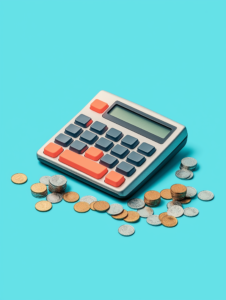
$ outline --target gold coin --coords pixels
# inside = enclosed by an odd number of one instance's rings
[[[187,204],[191,202],[191,198],[186,198],[182,200],[179,200],[179,202],[183,204]]]
[[[159,215],[159,219],[162,223],[163,216],[164,217],[169,214],[166,213],[168,212],[164,212],[160,214]]]
[[[17,173],[13,175],[12,174],[11,180],[13,183],[18,184],[22,184],[26,182],[27,180],[27,176],[25,174],[21,173]]]
[[[94,201],[94,202],[93,201],[90,205],[91,210],[95,211],[94,205],[95,203],[96,202],[98,201]]]
[[[171,186],[171,192],[175,194],[178,194],[185,193],[187,190],[186,186],[185,186],[181,184],[175,184]]]
[[[79,202],[74,205],[74,210],[78,212],[82,213],[86,212],[90,210],[90,205],[86,202]]]
[[[79,196],[78,193],[74,192],[68,192],[63,195],[63,199],[67,202],[68,202],[72,203],[77,201],[79,200]]]
[[[48,211],[52,208],[52,203],[48,201],[40,201],[36,203],[35,206],[36,210],[43,212]]]
[[[95,210],[100,212],[104,212],[108,210],[110,206],[108,202],[104,201],[96,201],[94,204],[94,208]]]
[[[134,211],[128,211],[128,214],[126,218],[124,218],[124,221],[131,223],[137,222],[138,221],[140,217],[139,213],[138,213]]]
[[[162,224],[167,227],[172,227],[176,226],[178,222],[176,218],[172,216],[167,215],[163,217],[161,221]]]
[[[172,197],[170,189],[163,189],[160,193],[161,197],[168,200],[172,199]]]
[[[113,219],[121,220],[127,217],[128,213],[126,210],[123,210],[123,212],[117,215],[111,217],[115,218]]]
[[[146,198],[147,202],[148,201],[158,200],[160,197],[160,193],[156,191],[149,191],[145,193],[144,198]]]
[[[45,184],[41,183],[36,183],[31,186],[31,191],[35,193],[45,193],[47,190],[47,186]]]

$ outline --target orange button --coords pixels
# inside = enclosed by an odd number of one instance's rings
[[[59,161],[76,169],[97,179],[99,179],[103,177],[108,171],[106,167],[99,164],[87,158],[69,150],[65,150],[59,157]]]
[[[102,150],[101,152],[101,150],[94,147],[91,147],[86,151],[85,156],[85,157],[89,158],[95,161],[98,161],[104,154]]]
[[[105,181],[106,183],[115,187],[118,187],[122,185],[122,184],[125,180],[124,176],[114,171],[110,171],[112,172],[109,172],[105,178]]]
[[[55,144],[51,142],[51,143],[48,144],[44,149],[44,154],[46,154],[46,155],[54,158],[58,156],[59,154],[63,152],[63,148],[59,145]]]
[[[100,100],[97,99],[93,101],[90,106],[90,109],[98,113],[103,113],[109,106],[108,104]]]

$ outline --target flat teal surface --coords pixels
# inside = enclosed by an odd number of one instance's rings
[[[225,168],[226,50],[226,1],[196,1],[0,1],[0,86],[1,157],[0,236],[0,300],[7,300],[95,300],[136,299],[173,300],[226,300],[226,250],[225,227],[226,223]],[[196,218],[180,217],[176,228],[155,227],[148,225],[144,218],[134,225],[136,233],[127,239],[118,234],[118,227],[125,222],[113,220],[109,215],[90,211],[85,214],[76,214],[72,204],[64,202],[54,205],[50,212],[42,213],[35,210],[36,199],[31,196],[30,187],[44,175],[55,175],[56,171],[39,163],[35,152],[89,102],[100,90],[105,90],[144,106],[187,126],[188,132],[188,142],[184,149],[167,164],[158,174],[136,193],[136,197],[143,198],[145,192],[151,189],[159,191],[181,181],[174,176],[182,157],[191,156],[198,160],[199,166],[192,180],[184,183],[195,187],[198,191],[209,189],[216,195],[213,201],[203,202],[196,197],[188,206],[199,208],[200,214]],[[113,204],[118,200],[67,176],[69,189],[78,192],[81,196],[92,195]],[[28,175],[28,182],[20,186],[11,183],[10,177],[19,171]],[[162,201],[161,205],[153,210],[156,215],[166,210],[166,201]],[[129,209],[124,201],[124,208]]]

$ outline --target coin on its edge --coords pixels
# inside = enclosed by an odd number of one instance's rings
[[[167,227],[172,227],[176,226],[178,222],[176,218],[173,216],[172,216],[167,215],[163,217],[161,222],[162,222],[163,225]]]
[[[84,213],[89,211],[90,209],[90,205],[86,202],[77,202],[74,206],[74,210],[80,213]]]
[[[35,204],[35,206],[36,210],[37,210],[41,212],[49,211],[52,207],[52,203],[48,201],[43,201],[45,200],[41,201],[40,201]]]
[[[104,201],[98,201],[94,202],[94,208],[95,210],[100,212],[104,212],[108,210],[110,206],[108,202]]]
[[[75,202],[79,200],[79,194],[75,192],[68,192],[63,195],[63,199],[67,202],[71,203]]]
[[[128,213],[127,210],[124,209],[123,212],[117,215],[112,216],[114,219],[121,220],[127,217]]]
[[[163,189],[160,193],[161,197],[167,200],[173,199],[172,198],[172,197],[170,189]]]
[[[128,211],[128,214],[126,218],[124,218],[124,221],[131,223],[136,222],[140,219],[140,217],[139,213],[138,213],[134,211]]]
[[[26,182],[27,180],[27,176],[25,174],[21,173],[17,173],[11,176],[11,181],[16,184],[22,184]]]

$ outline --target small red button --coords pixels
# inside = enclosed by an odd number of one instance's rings
[[[89,158],[95,161],[97,161],[104,155],[103,151],[94,147],[91,147],[86,151],[85,156],[85,157]]]
[[[61,153],[63,152],[63,148],[59,145],[57,145],[51,142],[51,143],[48,144],[44,149],[44,154],[46,154],[48,156],[55,158]]]
[[[118,187],[122,185],[122,184],[125,180],[124,176],[114,171],[109,172],[106,176],[105,179],[105,181],[106,183],[115,187]]]
[[[100,100],[97,99],[93,101],[90,106],[90,109],[98,113],[103,113],[109,106],[108,104]]]

